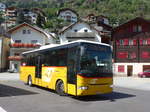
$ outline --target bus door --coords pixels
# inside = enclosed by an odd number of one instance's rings
[[[68,56],[67,61],[67,80],[68,90],[67,88],[68,94],[76,95],[76,84],[77,76],[76,78],[77,70],[77,59],[78,61],[77,57],[78,59],[77,52],[77,47],[72,47],[74,48],[69,48],[68,50],[68,54],[67,58]]]
[[[41,57],[40,55],[36,57],[36,61],[35,66],[36,67],[35,70],[35,84],[39,85],[40,87],[42,84],[41,79],[42,65],[42,55]]]

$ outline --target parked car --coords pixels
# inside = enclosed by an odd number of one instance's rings
[[[140,73],[138,73],[138,76],[143,78],[146,77],[150,77],[150,70],[146,70]]]

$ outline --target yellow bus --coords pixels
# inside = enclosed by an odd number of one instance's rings
[[[22,54],[24,58],[23,57],[22,63],[20,69],[20,79],[29,85],[36,85],[54,90],[60,95],[63,95],[68,94],[76,96],[93,95],[101,94],[110,93],[113,91],[112,85],[113,83],[112,62],[112,50],[110,45],[94,42],[79,40],[81,41],[76,41],[61,45],[53,46],[48,45],[39,49],[31,51],[25,52]]]

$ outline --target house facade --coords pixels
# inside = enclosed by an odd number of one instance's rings
[[[80,22],[80,21],[78,22],[73,24],[65,28],[61,31],[60,30],[59,35],[60,43],[64,43],[73,41],[81,39],[83,40],[87,40],[92,41],[101,42],[101,39],[100,32],[95,29],[95,28],[84,22]]]
[[[90,13],[92,14],[87,15],[86,17],[82,18],[82,20],[88,23],[98,31],[99,31],[102,38],[101,37],[101,42],[104,43],[111,44],[111,33],[113,28],[109,25],[109,21],[108,18],[102,15],[96,16],[97,15]]]
[[[22,23],[24,24],[21,24],[13,28],[8,31],[10,33],[11,37],[10,48],[11,46],[10,51],[10,56],[8,58],[10,61],[10,65],[9,70],[13,72],[17,72],[19,71],[20,61],[22,59],[21,54],[23,52],[39,48],[41,46],[47,45],[48,44],[52,44],[56,43],[55,39],[56,38],[51,35],[47,33],[36,27],[30,25],[26,23]]]
[[[124,76],[137,76],[139,72],[143,72],[145,70],[150,69],[150,21],[144,19],[139,17],[129,21],[126,23],[119,26],[114,29],[113,34],[113,39],[112,37],[113,42],[113,46],[114,54],[113,53],[114,61],[114,67],[113,65],[114,70],[114,74]]]
[[[8,7],[10,8],[6,8],[6,11],[4,17],[5,15],[6,20],[4,24],[7,26],[5,26],[6,28],[9,27],[16,25],[17,12],[17,8],[15,7]]]
[[[98,15],[98,16],[92,13],[90,15],[89,13],[86,17],[82,18],[84,22],[85,21],[89,22],[93,23],[91,22],[103,23],[107,25],[109,25],[109,22],[108,17],[102,15]]]
[[[58,14],[58,18],[60,18],[68,22],[73,23],[77,22],[78,20],[78,16],[77,12],[74,11],[74,10],[67,8],[63,8],[65,9],[61,9],[59,10],[57,16]]]
[[[0,10],[1,12],[5,12],[6,6],[4,3],[0,3]]]
[[[9,66],[7,65],[9,65],[8,58],[7,57],[9,56],[9,52],[10,46],[9,48],[10,38],[9,37],[3,34],[0,34],[0,72],[6,71],[7,70]]]

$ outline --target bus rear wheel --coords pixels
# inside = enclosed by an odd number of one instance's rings
[[[56,91],[60,96],[64,96],[65,95],[64,90],[64,84],[62,80],[58,80],[56,84]]]
[[[32,77],[30,76],[29,75],[27,84],[30,86],[34,85],[32,83]]]

